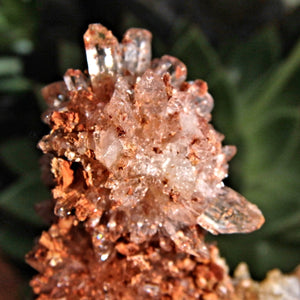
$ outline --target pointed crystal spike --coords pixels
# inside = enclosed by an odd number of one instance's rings
[[[94,248],[95,253],[96,255],[102,262],[107,260],[110,256],[113,251],[113,245],[111,241],[107,238],[108,236],[108,230],[103,225],[99,225],[93,233],[92,237],[92,241]]]
[[[63,103],[68,100],[68,91],[66,85],[63,81],[58,81],[60,82],[55,82],[44,87],[41,91],[42,95],[45,100],[45,101],[49,107],[58,107]]]
[[[143,29],[133,28],[126,32],[122,41],[123,66],[123,71],[126,75],[126,71],[129,71],[130,74],[142,75],[145,71],[150,65],[151,57],[151,46],[152,34],[148,31]]]
[[[263,224],[265,220],[261,212],[256,205],[249,202],[241,195],[235,191],[227,187],[224,187],[219,195],[216,196],[201,214],[197,217],[197,222],[200,226],[213,234],[216,234],[246,233],[254,231],[260,228]]]
[[[87,79],[83,73],[80,70],[68,69],[65,74],[64,77],[64,81],[66,85],[68,90],[71,91],[87,90],[88,86]]]
[[[197,114],[204,117],[209,115],[210,114],[212,110],[214,105],[214,101],[212,97],[207,91],[207,83],[201,80],[196,80],[193,82],[191,82],[188,88],[188,91],[195,101],[197,105],[196,110]]]
[[[89,75],[90,73],[91,82],[94,93],[105,101],[107,101],[111,95],[113,88],[115,74],[119,71],[121,62],[120,46],[115,36],[105,27],[100,24],[91,24],[85,33],[84,36]]]
[[[160,75],[161,76],[166,73],[168,72],[170,74],[171,78],[171,84],[174,86],[179,88],[181,84],[185,81],[187,74],[187,69],[185,65],[178,59],[174,57],[168,55],[164,55],[161,59],[154,59],[152,63],[152,68],[156,74]]]
[[[115,88],[114,92],[110,101],[105,107],[104,111],[112,121],[116,127],[121,129],[125,133],[129,136],[133,136],[134,132],[136,128],[133,109],[132,104],[130,98],[130,87],[128,83],[124,78],[120,76],[116,81]]]
[[[203,240],[199,235],[195,226],[187,227],[180,229],[176,228],[176,226],[167,220],[164,225],[165,225],[165,229],[169,234],[171,239],[182,252],[188,253],[195,256],[199,256],[203,258],[209,258],[209,252]]]
[[[115,36],[105,27],[100,24],[91,24],[87,30],[84,35],[84,39],[87,57],[88,66],[90,75],[96,77],[101,74],[105,73],[113,75],[118,71],[120,64],[120,47],[118,42]]]
[[[226,157],[226,161],[230,161],[235,155],[237,151],[236,147],[232,145],[225,145],[227,146],[222,147],[222,152],[224,153]]]

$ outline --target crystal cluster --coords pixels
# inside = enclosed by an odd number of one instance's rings
[[[247,266],[245,263],[240,263],[234,273],[234,277],[233,281],[235,286],[235,299],[252,300],[274,300],[278,299],[283,300],[296,300],[300,299],[300,266],[298,266],[292,274],[283,274],[277,269],[272,270],[268,272],[266,277],[261,283],[252,280]]]
[[[44,88],[42,92],[49,108],[44,115],[44,120],[53,130],[40,141],[39,146],[50,159],[52,172],[56,185],[52,191],[55,204],[54,212],[60,218],[47,233],[43,233],[36,250],[28,255],[28,262],[41,273],[31,282],[35,292],[41,295],[39,299],[56,299],[65,297],[87,299],[183,299],[229,299],[232,287],[215,247],[207,245],[204,240],[204,232],[219,233],[246,233],[260,228],[264,219],[259,209],[233,190],[224,186],[222,181],[228,174],[228,162],[235,153],[235,146],[222,146],[223,136],[214,130],[210,123],[213,100],[207,89],[207,84],[201,80],[186,82],[187,71],[185,65],[176,58],[166,55],[159,59],[151,60],[151,33],[141,29],[129,29],[125,34],[121,44],[102,24],[91,24],[84,36],[88,66],[88,73],[70,69],[65,74],[64,81],[54,83]]]

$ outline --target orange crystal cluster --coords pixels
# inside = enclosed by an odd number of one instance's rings
[[[42,92],[49,107],[43,120],[51,126],[51,132],[40,141],[39,146],[51,159],[51,168],[56,184],[53,193],[55,212],[59,219],[41,238],[35,250],[28,255],[27,261],[41,273],[30,282],[36,292],[42,299],[127,299],[230,299],[232,286],[215,247],[207,245],[204,240],[205,230],[215,234],[221,233],[250,232],[259,228],[265,221],[259,209],[233,190],[224,186],[222,180],[227,176],[228,162],[235,153],[235,146],[222,146],[223,136],[214,130],[210,123],[213,100],[207,89],[207,84],[201,80],[186,82],[187,71],[185,65],[176,58],[166,55],[159,59],[151,60],[151,34],[147,30],[129,29],[125,34],[121,44],[102,24],[91,24],[84,36],[88,66],[88,73],[70,69],[66,72],[63,82],[56,82],[44,88]]]

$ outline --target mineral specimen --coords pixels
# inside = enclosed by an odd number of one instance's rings
[[[259,228],[265,220],[258,208],[232,189],[225,187],[222,180],[227,176],[228,167],[227,163],[235,153],[235,146],[222,146],[223,135],[215,131],[210,123],[213,100],[207,89],[207,84],[201,80],[186,82],[187,71],[185,65],[175,57],[167,56],[151,61],[151,33],[141,29],[131,29],[126,32],[121,44],[102,24],[91,24],[84,36],[88,66],[88,73],[70,69],[65,73],[64,82],[56,82],[44,88],[42,93],[49,107],[43,120],[51,126],[51,132],[40,141],[39,146],[51,159],[51,168],[56,184],[52,191],[55,202],[55,214],[60,218],[48,231],[43,234],[36,249],[28,255],[28,262],[41,273],[31,283],[36,293],[43,299],[146,299],[203,299],[230,299],[232,287],[223,264],[218,256],[216,247],[206,244],[204,240],[205,229],[213,234],[224,233],[247,233]]]
[[[235,299],[252,300],[274,300],[278,299],[283,300],[295,300],[300,299],[300,266],[298,266],[292,274],[283,274],[277,269],[269,271],[265,279],[260,283],[255,281],[251,279],[246,263],[240,263],[235,271],[233,280],[235,285]]]

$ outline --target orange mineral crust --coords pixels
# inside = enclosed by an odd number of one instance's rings
[[[114,249],[108,254],[99,256],[95,250],[90,236],[82,224],[75,221],[75,216],[60,219],[58,223],[53,225],[48,232],[43,233],[38,245],[27,257],[28,262],[41,273],[30,282],[34,292],[40,295],[38,299],[126,299],[130,300],[141,299],[229,299],[234,289],[227,274],[225,265],[218,255],[218,249],[214,246],[208,246],[209,259],[205,259],[181,252],[170,239],[161,240],[156,234],[149,241],[138,244],[131,242],[129,238],[124,236],[114,243]],[[95,237],[99,242],[99,246],[105,235],[111,239],[107,231]],[[199,231],[199,235],[203,237]]]
[[[205,230],[213,234],[226,233],[247,233],[260,228],[264,221],[260,210],[235,191],[225,186],[223,180],[228,174],[228,162],[236,152],[235,146],[222,146],[223,135],[217,132],[210,123],[213,99],[207,90],[207,84],[201,80],[186,82],[187,68],[178,58],[166,55],[159,59],[151,60],[151,33],[142,29],[128,29],[121,44],[102,24],[91,24],[84,36],[88,66],[88,73],[70,69],[64,75],[64,81],[51,84],[43,89],[42,93],[49,107],[43,116],[44,120],[51,128],[51,132],[40,141],[39,147],[51,160],[50,167],[56,183],[52,191],[55,204],[54,213],[59,217],[57,223],[53,224],[48,233],[43,233],[37,248],[28,255],[28,262],[41,273],[30,283],[41,299],[182,299],[231,299],[232,288],[225,266],[219,258],[215,247],[207,244],[204,239]]]

